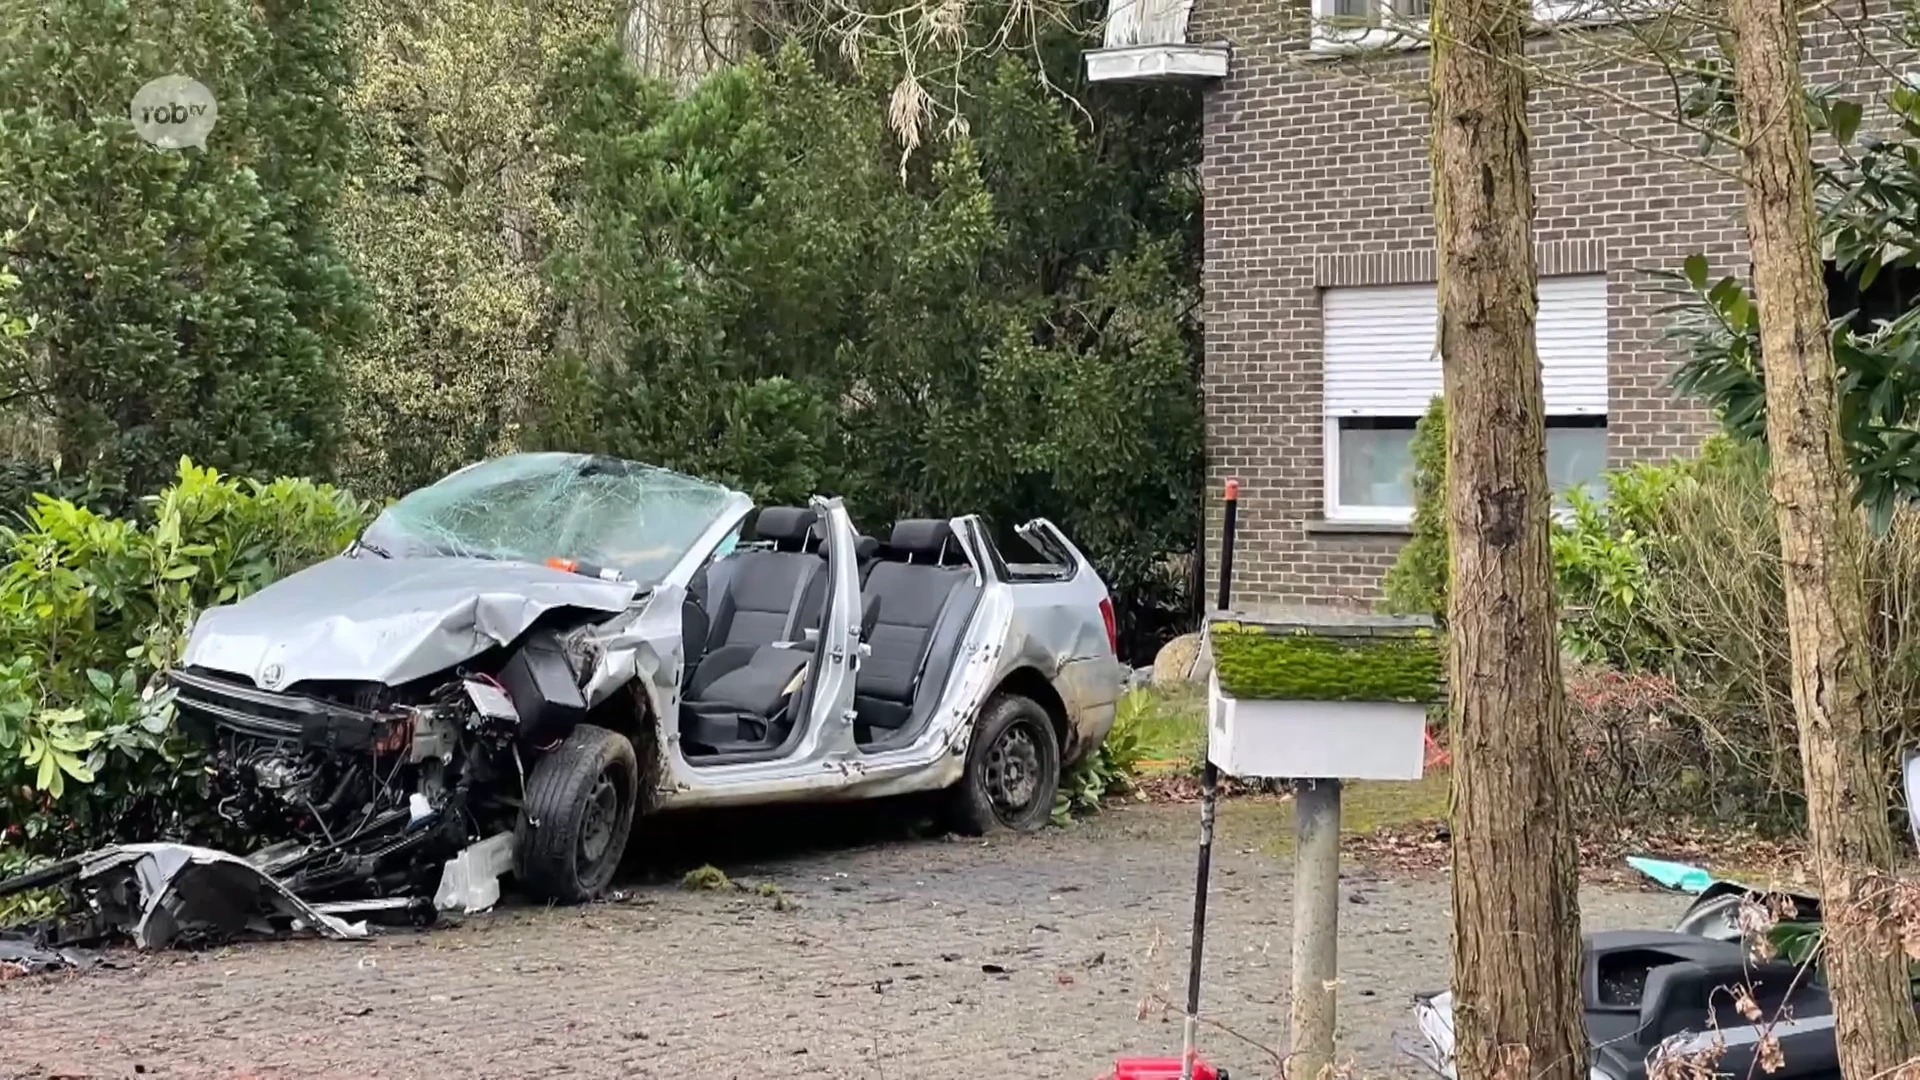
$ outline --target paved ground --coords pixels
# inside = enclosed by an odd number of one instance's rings
[[[637,884],[621,900],[576,910],[508,910],[435,932],[360,943],[296,942],[143,959],[138,969],[0,984],[0,1076],[363,1078],[449,1077],[942,1078],[1099,1077],[1117,1053],[1178,1051],[1179,1023],[1142,1004],[1157,995],[1178,1002],[1183,992],[1191,886],[1192,807],[1130,807],[1072,831],[990,843],[913,839],[858,830],[823,844],[741,842],[771,827],[751,818],[701,824],[735,879],[777,885],[786,900],[753,892],[691,893],[673,883]],[[1447,983],[1446,881],[1353,871],[1343,887],[1341,1051],[1363,1076],[1414,1075],[1392,1040],[1408,1030],[1408,996]],[[1230,806],[1216,851],[1204,1011],[1254,1041],[1284,1046],[1290,898],[1286,866],[1260,851],[1268,819],[1245,803]],[[1590,927],[1666,924],[1680,909],[1671,896],[1596,890],[1582,897]],[[1275,1066],[1257,1049],[1216,1030],[1205,1044],[1237,1077],[1272,1076]]]

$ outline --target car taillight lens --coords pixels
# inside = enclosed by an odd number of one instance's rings
[[[1117,628],[1115,611],[1111,599],[1104,596],[1100,602],[1099,607],[1110,648],[1114,654],[1118,656]]]

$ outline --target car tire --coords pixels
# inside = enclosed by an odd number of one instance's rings
[[[594,898],[610,883],[624,853],[637,805],[639,770],[634,746],[628,738],[605,728],[583,724],[576,727],[557,748],[537,760],[528,778],[525,802],[516,825],[515,870],[522,891],[536,900],[577,904]]]
[[[948,795],[948,821],[954,832],[977,837],[996,831],[1035,832],[1050,822],[1061,776],[1061,751],[1052,719],[1038,703],[1020,695],[1004,694],[994,697],[981,712],[968,750],[965,772]]]

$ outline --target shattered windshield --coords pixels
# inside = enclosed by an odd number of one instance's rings
[[[566,453],[515,454],[477,463],[402,498],[383,512],[367,530],[363,541],[378,552],[396,557],[461,556],[543,563],[554,557],[617,570],[643,587],[655,584],[676,564],[735,496],[730,489],[669,471],[612,458]]]

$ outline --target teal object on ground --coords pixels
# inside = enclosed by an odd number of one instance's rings
[[[1708,871],[1697,866],[1635,856],[1626,859],[1630,866],[1667,888],[1694,894],[1700,893],[1713,884],[1714,878]]]

